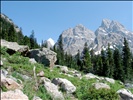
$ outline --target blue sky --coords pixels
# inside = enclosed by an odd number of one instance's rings
[[[133,19],[133,2],[131,1],[81,1],[2,1],[1,4],[1,12],[5,14],[11,19],[13,20],[15,24],[22,28],[23,34],[28,36],[30,35],[32,30],[34,30],[38,43],[41,43],[42,40],[45,40],[49,38],[53,38],[56,42],[61,33],[65,30],[69,28],[74,27],[78,24],[82,24],[89,29],[93,31],[95,31],[101,24],[102,19],[106,18],[111,20],[115,20],[119,22],[125,26],[128,30],[133,31],[133,25],[132,27]]]

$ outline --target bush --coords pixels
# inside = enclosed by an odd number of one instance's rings
[[[112,90],[101,89],[97,90],[93,88],[89,88],[86,92],[85,90],[83,95],[81,95],[80,99],[83,100],[120,100],[118,98],[118,94],[116,94],[116,92]]]
[[[0,54],[4,55],[8,57],[9,57],[9,54],[7,52],[7,48],[5,47],[1,47]]]

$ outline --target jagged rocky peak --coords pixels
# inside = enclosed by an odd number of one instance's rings
[[[128,30],[121,24],[117,21],[112,20],[112,21],[108,19],[103,19],[101,24],[98,29],[94,32],[90,30],[81,24],[76,25],[74,28],[70,28],[62,32],[61,37],[62,35],[63,47],[64,51],[68,53],[69,54],[76,55],[79,49],[81,53],[82,52],[84,47],[84,44],[87,42],[89,50],[93,49],[95,52],[95,54],[99,54],[100,53],[102,49],[106,50],[108,46],[108,42],[110,44],[110,48],[114,49],[115,48],[122,48],[123,44],[124,37],[126,37],[129,42],[129,46],[132,52],[133,52],[133,32],[132,32]],[[57,39],[60,40],[60,39],[61,38]],[[57,43],[58,45],[58,42]]]
[[[125,31],[125,27],[117,21],[115,21],[113,20],[110,24],[109,30],[113,32],[122,31],[124,29]]]
[[[63,47],[64,51],[68,53],[69,54],[76,55],[78,51],[78,50],[82,51],[84,47],[85,42],[87,42],[88,45],[92,44],[95,38],[95,36],[94,32],[88,29],[84,26],[81,24],[76,25],[74,28],[70,28],[62,32],[61,36],[62,36]],[[61,37],[57,40],[59,41]]]
[[[101,27],[105,28],[103,29],[108,29],[110,25],[111,21],[108,19],[103,19],[101,25]]]

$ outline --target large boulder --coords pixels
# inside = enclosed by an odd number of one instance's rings
[[[40,83],[43,83],[46,90],[53,99],[54,100],[64,100],[64,98],[62,92],[59,91],[57,86],[55,84],[51,83],[52,82],[48,79],[44,77],[43,76],[40,80]]]
[[[68,73],[68,69],[67,66],[60,66],[61,70],[61,72],[66,73]]]
[[[36,49],[30,50],[29,55],[30,58],[34,58],[36,61],[41,63],[47,66],[53,67],[55,62],[56,62],[57,58],[56,57],[57,54],[49,49],[45,48],[40,48],[42,49]]]
[[[105,80],[110,83],[114,84],[115,82],[115,80],[111,78],[106,77]]]
[[[93,85],[95,89],[110,89],[110,86],[104,83],[94,83]]]
[[[59,78],[54,78],[52,81],[52,83],[56,84],[54,85],[62,86],[60,87],[68,93],[70,93],[70,94],[75,92],[76,91],[76,87],[69,81],[67,79]]]
[[[1,81],[1,86],[3,86],[7,88],[9,90],[17,89],[21,89],[21,85],[17,83],[17,82],[10,78],[2,78]]]
[[[1,95],[1,100],[29,100],[27,96],[28,95],[26,95],[20,90],[17,89],[13,91],[2,92]]]
[[[129,90],[125,89],[121,89],[116,92],[120,95],[120,100],[133,100],[133,95]]]
[[[91,73],[87,73],[87,74],[83,76],[87,79],[99,79],[99,80],[101,79],[97,76]]]
[[[26,56],[29,50],[29,47],[27,46],[22,45],[18,45],[18,43],[14,42],[9,42],[5,40],[1,39],[1,45],[2,47],[6,47],[7,48],[7,52],[10,54],[14,54],[15,52],[19,52],[23,55]]]
[[[125,87],[128,88],[133,88],[133,83],[125,83]]]

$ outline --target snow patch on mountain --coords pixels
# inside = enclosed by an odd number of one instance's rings
[[[50,42],[53,47],[55,44],[54,40],[52,38],[48,38],[50,39],[46,40]]]

